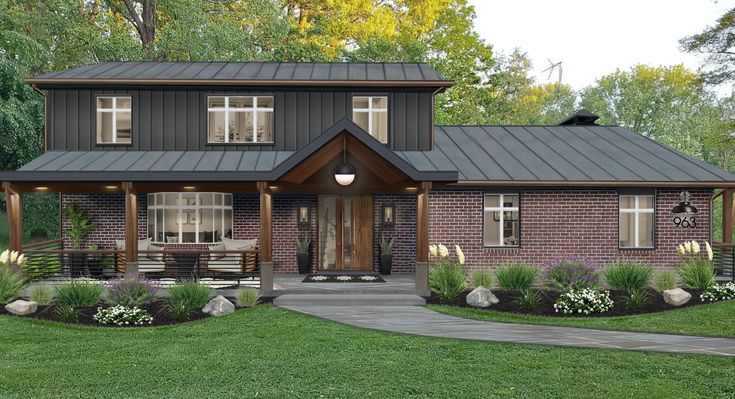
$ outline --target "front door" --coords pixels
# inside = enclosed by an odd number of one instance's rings
[[[318,201],[318,228],[319,270],[373,270],[373,197],[366,195],[320,195]]]

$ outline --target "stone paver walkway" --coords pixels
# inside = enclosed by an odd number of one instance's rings
[[[492,341],[526,344],[536,344],[596,348],[730,356],[735,356],[735,339],[614,331],[608,331],[578,328],[502,323],[474,320],[443,314],[418,306],[299,306],[293,305],[283,307],[294,311],[362,328],[434,337]]]

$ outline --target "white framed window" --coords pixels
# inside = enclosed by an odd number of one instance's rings
[[[232,194],[226,193],[184,193],[169,192],[165,193],[149,193],[147,198],[148,235],[154,243],[212,243],[221,242],[223,237],[232,238],[233,224],[233,209]]]
[[[619,248],[653,248],[654,236],[654,221],[655,217],[654,206],[654,195],[619,195]]]
[[[388,96],[353,96],[353,121],[364,130],[376,138],[382,143],[388,143]]]
[[[272,96],[207,96],[208,130],[208,143],[273,143],[273,121],[274,101]]]
[[[484,246],[493,247],[518,247],[520,242],[520,217],[519,194],[484,194],[483,231],[483,241]]]
[[[98,96],[96,99],[96,140],[97,144],[131,144],[132,136],[132,96]]]

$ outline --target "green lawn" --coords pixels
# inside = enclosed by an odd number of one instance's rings
[[[647,397],[707,398],[730,397],[735,394],[733,358],[552,347],[426,338],[363,330],[264,306],[223,317],[173,327],[130,330],[74,327],[0,316],[0,390],[2,398],[82,397],[86,398],[143,397],[197,398],[204,397],[262,397],[266,398],[299,397],[385,398],[418,397],[446,398],[471,397],[569,398],[580,397]]]
[[[563,318],[525,315],[493,311],[454,307],[439,305],[426,305],[432,310],[453,315],[475,319],[502,322],[567,326],[615,330],[710,336],[735,337],[735,301],[725,301],[700,306],[667,311],[643,315],[616,317]]]

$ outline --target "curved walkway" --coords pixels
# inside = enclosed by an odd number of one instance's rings
[[[418,306],[304,306],[290,305],[283,308],[310,315],[358,327],[386,331],[434,337],[505,342],[524,344],[534,344],[613,349],[730,356],[735,356],[735,339],[614,331],[608,331],[580,328],[502,323],[474,320],[443,314]]]

